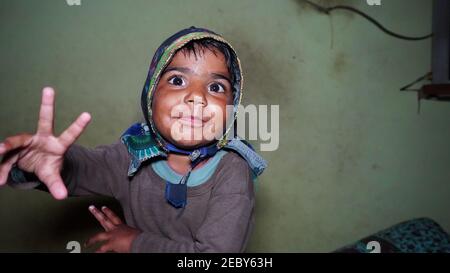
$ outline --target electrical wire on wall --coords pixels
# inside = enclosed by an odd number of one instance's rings
[[[350,11],[356,13],[366,19],[372,23],[385,33],[396,38],[404,40],[413,41],[418,41],[428,39],[434,35],[432,33],[424,36],[415,37],[407,36],[393,32],[393,31],[389,30],[376,20],[372,17],[360,10],[356,8],[350,6],[342,5],[338,5],[329,7],[325,7],[313,2],[309,0],[301,0],[307,3],[314,7],[320,12],[329,15],[331,11],[338,10],[345,10]]]

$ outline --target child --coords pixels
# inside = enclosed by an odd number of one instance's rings
[[[77,196],[96,194],[112,196],[118,200],[123,208],[126,225],[112,211],[105,207],[101,211],[91,205],[90,210],[106,230],[89,239],[88,244],[104,242],[97,252],[244,252],[254,221],[254,195],[253,180],[266,168],[266,162],[248,145],[235,136],[230,136],[242,95],[242,76],[240,62],[233,48],[220,36],[206,29],[192,27],[180,31],[169,38],[160,46],[153,57],[140,101],[146,122],[132,125],[115,144],[88,149],[74,143],[90,121],[90,114],[82,113],[73,124],[57,138],[53,133],[54,91],[50,88],[44,88],[37,132],[33,135],[23,134],[7,138],[0,146],[0,154],[4,155],[0,169],[0,185],[5,184],[20,188],[42,188],[43,184],[56,199],[62,199],[68,195]],[[232,105],[232,115],[226,114],[227,105]]]

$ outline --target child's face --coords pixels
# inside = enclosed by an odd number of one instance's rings
[[[226,112],[226,106],[232,104],[233,99],[230,74],[227,67],[224,55],[217,49],[213,54],[212,50],[200,48],[195,56],[193,52],[183,51],[183,49],[177,52],[161,76],[153,98],[152,110],[154,123],[159,133],[168,141],[182,148],[195,148],[209,144],[223,135],[227,122],[227,118],[231,113]]]

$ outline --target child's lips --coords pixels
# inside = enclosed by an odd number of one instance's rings
[[[203,127],[204,125],[209,119],[205,118],[201,118],[193,116],[183,116],[178,119],[182,124],[184,124],[193,127]]]

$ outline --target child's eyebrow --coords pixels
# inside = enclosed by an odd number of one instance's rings
[[[188,74],[194,74],[194,71],[191,69],[187,67],[178,67],[172,66],[174,67],[168,67],[164,70],[163,75],[171,71],[177,71]],[[232,85],[231,80],[230,78],[220,73],[210,73],[211,77],[214,79],[220,79],[228,81],[229,84]]]
[[[192,74],[193,72],[190,68],[184,67],[168,67],[164,70],[163,74],[164,74],[171,71],[177,71],[182,72],[188,74]]]
[[[222,74],[218,73],[211,73],[213,79],[222,79],[228,81],[229,84],[232,85],[230,78]]]

